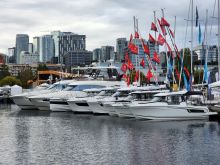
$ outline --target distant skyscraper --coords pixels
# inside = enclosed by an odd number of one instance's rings
[[[45,62],[43,63],[50,62],[51,62],[52,58],[53,56],[54,58],[54,41],[52,37],[52,35],[43,35],[45,36],[41,36],[40,39],[39,54],[40,58],[40,62]]]
[[[16,63],[19,64],[20,64],[20,55],[21,51],[28,51],[29,37],[27,34],[17,34],[16,37]]]
[[[104,61],[110,60],[111,59],[115,59],[114,47],[112,46],[102,46],[101,48],[102,56],[101,60]]]
[[[28,65],[33,64],[37,64],[39,61],[39,55],[35,53],[31,53],[26,51],[22,51],[20,54],[21,58],[20,56],[20,64],[30,64]]]
[[[101,55],[102,57],[101,53],[101,49],[99,48],[97,48],[93,50],[93,61],[95,61],[99,62],[101,59]]]
[[[58,62],[59,63],[63,62],[63,58],[69,51],[80,50],[85,50],[86,48],[86,37],[85,35],[81,35],[75,34],[71,32],[65,32],[55,31],[51,33],[53,35],[55,51],[55,57],[57,58]]]
[[[40,47],[40,37],[34,37],[33,40],[33,52],[39,54],[40,50],[39,51]]]
[[[124,60],[125,51],[128,45],[128,42],[126,38],[118,38],[116,41],[116,56],[115,60],[119,62],[122,62],[120,61]]]
[[[28,45],[28,49],[29,53],[33,53],[33,43],[29,43]]]
[[[9,60],[8,62],[11,63],[16,63],[15,54],[15,47],[11,48],[8,48],[8,52]]]

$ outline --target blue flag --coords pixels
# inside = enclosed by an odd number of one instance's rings
[[[201,44],[201,39],[202,37],[200,23],[199,25],[199,29],[198,40],[199,44]]]
[[[188,92],[189,90],[189,85],[187,81],[187,79],[185,73],[183,73],[184,83],[185,88]]]
[[[204,80],[203,81],[207,83],[208,83],[208,70],[207,63],[205,63],[204,68]]]

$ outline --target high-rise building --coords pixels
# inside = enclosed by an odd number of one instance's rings
[[[102,56],[101,60],[104,61],[110,60],[111,59],[115,60],[115,58],[114,47],[112,46],[102,46],[101,48]]]
[[[33,53],[33,43],[29,43],[28,46],[28,51],[31,53]]]
[[[52,35],[45,35],[40,37],[40,41],[39,52],[40,62],[45,62],[43,63],[51,62],[53,57],[54,57],[54,41]]]
[[[57,62],[59,63],[63,63],[63,59],[64,55],[66,55],[69,51],[80,50],[85,50],[86,48],[86,37],[85,35],[81,35],[75,34],[71,32],[65,32],[55,31],[51,33],[53,35],[55,51],[55,57],[57,58]]]
[[[203,61],[204,63],[206,56],[206,51],[208,50],[207,58],[207,62],[217,62],[218,56],[218,51],[217,46],[213,45],[211,46],[210,44],[209,46],[205,45],[200,45],[196,47],[193,50],[198,57],[199,62],[200,61]]]
[[[15,49],[16,51],[15,47],[11,47],[13,48],[8,48],[8,51],[9,61],[7,62],[12,63],[16,63],[15,54]]]
[[[118,38],[116,41],[116,56],[115,60],[119,62],[122,62],[120,61],[124,60],[125,50],[127,49],[128,43],[127,39],[125,38]]]
[[[97,48],[93,50],[93,61],[97,61],[97,62],[101,61],[101,55],[102,57],[101,53],[101,49],[99,48]]]
[[[16,37],[16,63],[19,64],[20,60],[20,55],[21,51],[28,51],[29,37],[27,34],[17,34]]]
[[[39,54],[40,50],[40,37],[34,37],[33,40],[33,52]]]

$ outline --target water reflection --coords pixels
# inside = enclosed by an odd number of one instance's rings
[[[121,119],[116,117],[85,115],[76,115],[72,113],[52,113],[36,111],[21,111],[15,108],[7,110],[7,108],[0,111],[0,150],[2,154],[0,154],[0,163],[5,164],[217,164],[220,160],[219,153],[220,138],[219,122],[197,121],[180,121],[164,122],[142,121],[131,119]]]

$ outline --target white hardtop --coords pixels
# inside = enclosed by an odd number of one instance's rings
[[[136,86],[126,87],[118,89],[118,91],[130,91],[143,90],[147,91],[148,90],[158,90],[166,87],[161,86],[163,87],[159,86],[151,85],[149,86],[138,87]]]
[[[77,85],[100,85],[111,86],[120,85],[120,81],[103,81],[99,80],[101,81],[93,80],[89,80],[91,81],[86,80],[84,81],[76,81],[69,84],[70,86]]]
[[[72,80],[74,79],[70,80],[62,80],[55,83],[54,82],[55,85],[59,84],[63,84],[61,85],[65,84],[69,84],[73,82],[76,82],[76,80]]]
[[[160,97],[169,96],[182,95],[186,94],[187,92],[187,90],[184,90],[180,91],[172,92],[164,93],[160,93],[153,95],[156,97]]]
[[[137,91],[129,93],[131,94],[141,94],[154,93],[165,93],[170,91],[168,90],[151,90],[149,91]]]
[[[90,88],[92,89],[86,89],[82,91],[84,92],[98,92],[102,91],[102,88]]]
[[[220,87],[220,81],[217,81],[215,82],[207,85],[211,88]]]

